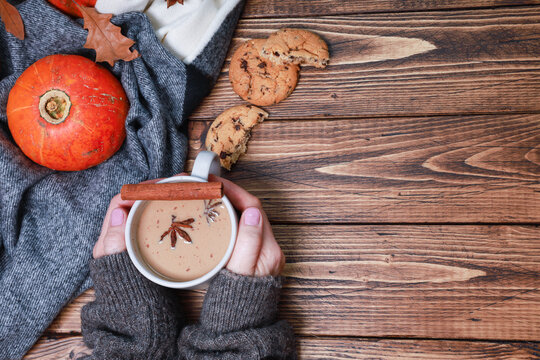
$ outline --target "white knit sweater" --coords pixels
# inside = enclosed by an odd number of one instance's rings
[[[167,1],[163,0],[97,0],[95,7],[99,12],[117,14],[132,11],[140,11],[145,13],[150,19],[158,37],[166,48],[186,63],[191,63],[204,48],[222,23],[227,14],[238,4],[240,0],[185,0],[183,5],[177,4],[167,8]]]

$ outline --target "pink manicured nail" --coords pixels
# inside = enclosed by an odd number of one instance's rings
[[[113,210],[111,214],[111,220],[110,222],[111,226],[119,226],[123,224],[124,220],[124,213],[122,209],[118,208],[117,208]]]
[[[246,225],[255,226],[259,225],[261,216],[260,212],[257,208],[249,208],[245,210],[243,215],[244,219],[244,224]]]

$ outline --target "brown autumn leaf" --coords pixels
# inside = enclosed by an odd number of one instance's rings
[[[84,23],[84,28],[88,30],[87,39],[84,48],[94,49],[96,52],[96,62],[107,62],[113,67],[116,60],[130,61],[138,57],[139,53],[135,50],[131,51],[130,48],[135,42],[121,34],[121,28],[111,23],[112,14],[102,14],[96,11],[94,8],[77,5],[83,15]]]
[[[24,35],[25,35],[23,22],[19,12],[18,12],[17,8],[12,5],[5,0],[0,0],[0,20],[4,23],[6,30],[12,34],[20,40],[24,40]]]
[[[178,3],[182,5],[183,5],[184,1],[185,0],[166,0],[167,2],[167,8],[168,8],[176,4],[177,3]]]

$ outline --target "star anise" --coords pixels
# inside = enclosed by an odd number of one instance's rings
[[[214,209],[223,203],[222,202],[217,200],[213,203],[214,200],[204,200],[205,204],[205,208],[204,213],[206,217],[207,223],[209,224],[216,221],[217,216],[219,216],[219,212]]]
[[[184,2],[184,0],[166,0],[167,2],[167,8],[169,8],[171,6],[175,5],[177,3],[181,4],[182,6]]]
[[[171,244],[171,248],[174,249],[176,245],[177,240],[177,236],[183,239],[185,243],[191,244],[192,241],[189,235],[186,231],[182,230],[182,228],[187,228],[192,229],[191,225],[195,220],[191,218],[181,221],[175,221],[176,217],[175,215],[172,215],[172,220],[171,225],[168,230],[163,233],[160,239],[159,243],[161,243],[166,236],[170,234]]]

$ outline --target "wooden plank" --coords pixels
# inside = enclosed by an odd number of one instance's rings
[[[540,74],[540,7],[530,8],[395,14],[307,18],[241,20],[232,45],[233,50],[245,39],[266,37],[277,29],[285,27],[307,28],[317,32],[330,44],[331,64],[325,69],[303,68],[297,88],[288,99],[279,104],[267,107],[272,119],[382,116],[387,115],[397,116],[414,115],[540,112]],[[191,117],[198,120],[213,118],[228,107],[245,102],[233,92],[228,79],[228,66],[224,66],[224,72],[211,93]]]
[[[247,155],[242,157],[231,173],[225,175],[262,199],[264,206],[273,222],[360,223],[477,223],[499,223],[540,222],[540,115],[522,115],[406,118],[387,118],[316,121],[266,121],[254,130]],[[190,156],[191,160],[203,147],[208,123],[190,122]]]
[[[450,339],[517,340],[540,340],[540,228],[536,226],[409,226],[402,225],[354,226],[327,226],[290,225],[273,227],[288,261],[284,272],[289,278],[283,290],[280,316],[292,323],[298,335],[312,335],[439,338]],[[80,331],[80,304],[89,301],[93,295],[86,293],[76,306],[68,307],[48,330],[54,333],[67,333]],[[196,321],[205,291],[182,292],[180,297],[190,321]]]
[[[473,2],[465,0],[441,1],[405,0],[351,0],[343,1],[321,0],[283,0],[279,1],[257,0],[248,0],[242,18],[274,17],[309,16],[316,16],[342,14],[352,14],[376,12],[395,12],[462,9],[494,7],[499,6],[516,6],[540,4],[540,1],[531,0],[527,1],[522,0],[518,1],[512,0],[477,0]]]
[[[357,359],[409,359],[413,360],[424,359],[434,360],[438,359],[445,360],[502,359],[529,360],[540,356],[540,345],[536,342],[505,342],[501,343],[439,340],[378,339],[344,338],[329,338],[321,337],[311,338],[301,337],[297,339],[299,359],[330,359],[334,360]]]
[[[72,359],[77,359],[85,355],[91,354],[91,350],[87,348],[82,339],[82,335],[74,335],[76,336],[58,337],[52,337],[42,336],[40,339],[24,357],[25,360],[32,360],[36,359],[43,360]]]
[[[297,337],[297,344],[299,359],[332,359],[336,360],[345,359],[427,359],[434,360],[438,359],[449,360],[456,359],[481,360],[497,359],[528,360],[540,356],[540,346],[538,342],[493,342],[430,340],[417,340],[401,339],[397,340],[383,339],[341,338],[317,337]],[[43,337],[23,359],[27,360],[38,359],[42,360],[71,359],[76,359],[91,352],[84,344],[80,335],[66,337],[54,338]]]
[[[53,322],[45,332],[48,336],[57,334],[72,334],[81,332],[81,321],[80,316],[82,307],[88,303],[95,300],[94,291],[93,289],[89,289],[65,306]]]

